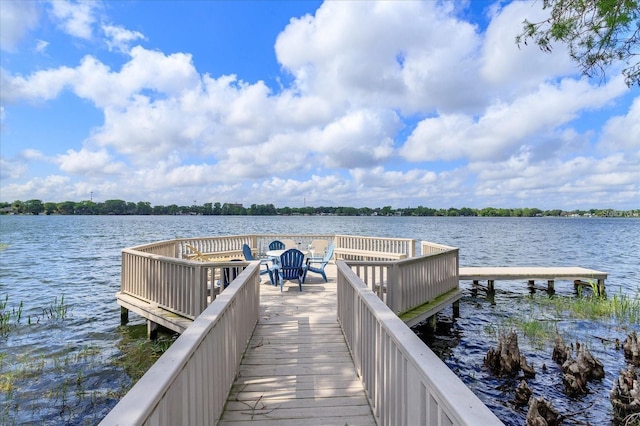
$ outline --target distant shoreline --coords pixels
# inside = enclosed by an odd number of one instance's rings
[[[496,217],[640,217],[640,209],[631,210],[597,209],[582,210],[578,209],[567,211],[559,209],[544,210],[536,208],[503,208],[487,207],[479,209],[466,207],[441,209],[420,206],[395,209],[389,206],[371,208],[366,206],[358,208],[345,206],[295,207],[285,207],[277,208],[272,204],[253,204],[248,208],[239,203],[206,203],[202,205],[180,206],[173,204],[166,206],[159,205],[153,206],[148,202],[141,201],[136,203],[116,199],[103,202],[95,202],[91,200],[78,202],[69,201],[61,202],[44,202],[35,199],[26,201],[17,200],[12,203],[4,202],[0,203],[0,214],[63,215],[200,215],[208,216],[212,215],[235,216],[241,215],[258,216],[290,216],[294,215],[309,216],[438,216],[449,217],[467,216]]]

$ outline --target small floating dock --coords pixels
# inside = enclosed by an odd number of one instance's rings
[[[459,280],[472,280],[476,286],[480,281],[486,280],[488,284],[488,291],[495,291],[495,280],[502,280],[508,281],[515,280],[527,280],[530,287],[533,287],[536,280],[547,280],[548,291],[554,291],[555,280],[573,280],[575,286],[584,285],[589,285],[588,280],[596,280],[599,292],[604,292],[607,273],[591,269],[580,267],[459,267]]]

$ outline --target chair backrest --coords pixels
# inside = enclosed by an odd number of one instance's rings
[[[291,279],[296,279],[301,276],[303,272],[304,254],[300,251],[296,249],[289,249],[284,252],[280,257],[280,262],[279,269],[282,273],[282,277],[286,280]]]
[[[250,261],[255,260],[250,247],[246,244],[244,244],[243,247],[243,254],[245,258],[245,260]]]
[[[224,289],[234,280],[235,280],[240,273],[245,268],[241,267],[224,267],[222,272],[222,285]],[[231,259],[232,262],[238,261],[242,261],[242,259]]]
[[[269,245],[269,250],[284,250],[285,248],[285,244],[281,241],[277,240],[273,240]]]
[[[185,248],[186,246],[193,254],[188,257],[193,260],[205,261],[205,262],[210,260],[207,256],[202,253],[197,249],[191,245],[187,244],[185,244]]]
[[[284,243],[285,247],[285,249],[297,248],[297,245],[294,240],[290,239],[283,239],[282,242]]]
[[[334,242],[330,243],[327,249],[325,256],[323,260],[323,263],[328,263],[331,259],[333,257],[334,249]]]

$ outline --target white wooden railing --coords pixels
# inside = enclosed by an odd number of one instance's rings
[[[458,287],[459,249],[421,241],[423,255],[395,261],[346,261],[350,267],[380,299],[384,301],[389,308],[398,315],[429,302],[442,295]]]
[[[449,246],[425,241],[421,241],[420,244],[421,254],[431,254],[449,251],[457,248]]]
[[[237,257],[243,259],[242,250],[243,244],[248,244],[252,248],[256,246],[256,235],[237,235],[235,236],[214,236],[205,238],[183,239],[176,240],[180,248],[181,257],[186,257],[194,252],[189,247],[193,247],[202,253],[208,254],[212,261],[217,258],[226,259]]]
[[[196,262],[188,259],[193,254],[192,247],[214,259],[242,258],[242,245],[247,244],[258,254],[266,252],[269,242],[275,239],[291,239],[304,248],[314,239],[333,240],[336,246],[349,250],[361,250],[365,252],[410,255],[410,257],[399,260],[350,260],[349,264],[356,273],[396,314],[400,315],[458,287],[458,248],[422,241],[420,245],[422,256],[414,257],[415,240],[339,235],[334,237],[326,235],[244,235],[170,240],[122,250],[122,277],[121,292],[154,304],[182,316],[195,319],[217,295],[216,287],[225,270],[239,265],[228,261]]]
[[[159,306],[169,311],[187,318],[194,319],[216,298],[221,279],[227,271],[245,267],[247,262],[238,263],[229,261],[223,262],[200,262],[153,254],[133,248],[122,250],[121,292]]]
[[[335,235],[335,248],[336,258],[342,258],[346,260],[384,260],[411,257],[415,256],[415,240],[403,238],[393,238],[369,237],[346,235]]]
[[[463,383],[367,286],[344,261],[337,261],[338,319],[340,323],[357,370],[362,381],[378,425],[429,425],[433,426],[456,425],[501,425],[502,423]]]
[[[256,247],[258,255],[263,255],[268,249],[268,244],[274,240],[291,240],[296,243],[299,249],[306,250],[313,240],[325,240],[328,242],[334,242],[334,236],[325,234],[278,234],[264,235],[256,235]]]
[[[156,425],[161,426],[214,424],[220,418],[229,392],[237,374],[242,357],[259,317],[260,282],[259,273],[259,262],[252,262],[234,281],[193,323],[170,347],[101,422],[101,426],[122,425]]]

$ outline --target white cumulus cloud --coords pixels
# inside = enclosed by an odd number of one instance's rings
[[[27,32],[36,26],[39,18],[39,13],[35,2],[31,1],[0,1],[0,50],[11,52],[15,51],[19,42]]]

